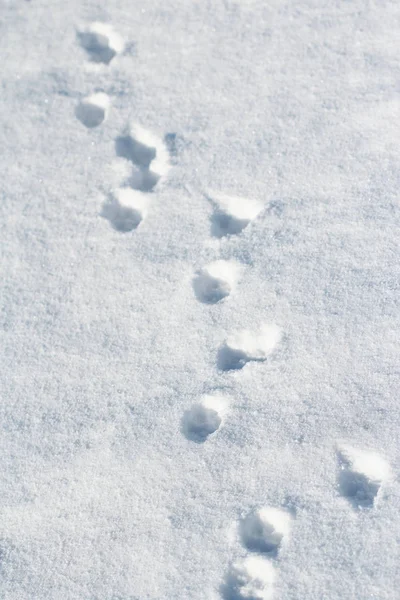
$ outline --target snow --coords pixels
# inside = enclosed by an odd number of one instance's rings
[[[398,600],[400,519],[398,372],[399,274],[399,3],[392,0],[304,0],[149,1],[3,0],[1,8],[1,274],[0,599],[9,600],[217,600],[270,597],[274,600]],[[266,508],[290,517],[290,527],[275,550],[267,553],[244,534],[243,523]],[[269,529],[261,518],[262,540]]]
[[[91,128],[99,126],[104,120],[108,114],[110,103],[109,97],[103,93],[96,93],[82,99],[78,105],[75,112],[77,117],[86,127]]]

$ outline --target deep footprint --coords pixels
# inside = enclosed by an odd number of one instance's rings
[[[106,118],[108,114],[110,105],[110,99],[105,93],[96,93],[81,100],[75,110],[76,117],[80,120],[82,124],[89,128],[93,128],[99,126]]]
[[[249,515],[240,523],[240,534],[242,543],[249,551],[276,555],[282,543],[289,536],[291,517],[287,512],[276,508],[265,507],[260,509]]]
[[[115,140],[116,155],[130,161],[134,167],[130,182],[131,188],[147,192],[152,191],[162,178],[167,174],[170,167],[168,151],[163,141],[156,136],[139,125],[135,124],[129,124],[122,135]]]
[[[78,34],[79,39],[82,46],[87,52],[91,61],[99,63],[109,64],[115,56],[123,52],[124,48],[124,43],[120,35],[114,31],[111,25],[99,22],[94,22],[83,28]]]
[[[147,214],[148,204],[148,200],[146,196],[140,192],[129,188],[119,188],[113,194],[109,201],[104,204],[101,216],[109,220],[114,229],[124,233],[129,232],[137,228],[143,220]]]
[[[263,204],[256,200],[244,197],[230,196],[225,194],[211,192],[207,195],[215,206],[215,210],[211,220],[211,234],[215,237],[223,237],[227,235],[239,234],[253,220],[259,215],[263,208]]]
[[[265,324],[260,327],[259,331],[254,332],[247,330],[242,330],[228,337],[224,344],[220,348],[217,359],[218,368],[223,371],[238,370],[243,368],[247,362],[254,361],[263,362],[274,350],[281,339],[281,329],[275,324],[269,325]]]
[[[391,472],[390,466],[385,459],[375,452],[361,450],[348,446],[341,446],[338,450],[338,457],[340,470],[338,476],[338,485],[341,495],[349,500],[349,501],[355,509],[372,508],[375,503],[383,484],[390,478]]]
[[[272,564],[267,559],[257,556],[249,556],[232,564],[226,577],[225,581],[221,587],[221,593],[224,600],[271,600],[274,592],[275,570]]]
[[[195,294],[198,300],[204,303],[210,304],[214,304],[220,301],[224,298],[230,295],[234,288],[238,278],[239,272],[239,268],[237,264],[231,261],[218,260],[211,263],[198,272],[193,281],[193,286]]]
[[[222,396],[216,395],[206,395],[202,397],[201,401],[191,406],[183,415],[181,428],[182,432],[188,439],[197,443],[202,443],[206,441],[210,435],[216,432],[220,427],[223,421],[223,417],[226,412],[228,404],[228,399]]]

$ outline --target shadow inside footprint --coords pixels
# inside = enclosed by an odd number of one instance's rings
[[[364,474],[351,471],[343,467],[338,474],[338,484],[341,495],[345,497],[352,505],[354,509],[367,508],[373,507],[375,499],[380,489],[380,484],[369,480]]]
[[[133,137],[128,135],[126,136],[120,136],[115,139],[115,148],[117,156],[127,159],[142,169],[149,169],[151,162],[156,158],[156,149],[145,145],[132,138]]]
[[[221,238],[228,235],[232,235],[239,234],[248,224],[248,220],[241,220],[231,216],[217,209],[211,218],[211,235],[214,237]]]
[[[224,345],[218,350],[217,363],[218,369],[222,371],[239,370],[243,368],[249,360],[248,356],[242,351],[238,349],[233,349],[226,345]]]
[[[194,405],[184,413],[182,420],[181,429],[186,438],[197,443],[201,443],[205,442],[209,435],[217,431],[221,424],[222,420],[220,416],[216,410],[207,407],[200,403]]]

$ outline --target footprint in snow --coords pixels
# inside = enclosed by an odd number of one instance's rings
[[[76,116],[82,124],[89,128],[93,128],[99,126],[107,117],[110,105],[110,100],[107,94],[103,93],[96,93],[82,99],[76,108],[75,111]]]
[[[263,204],[256,200],[243,197],[232,196],[220,193],[209,192],[207,196],[214,205],[215,209],[211,219],[211,234],[215,237],[220,238],[229,235],[239,234],[253,220],[259,215],[263,208]]]
[[[242,543],[246,549],[252,552],[265,553],[276,556],[283,542],[289,536],[291,517],[286,511],[270,507],[263,507],[250,514],[240,522],[239,529]]]
[[[135,189],[145,192],[149,192],[153,190],[158,183],[166,176],[170,168],[169,154],[164,141],[138,124],[132,123],[127,125],[124,132],[115,140],[116,155],[132,162],[133,170],[130,182],[130,186]]]
[[[241,330],[229,336],[219,350],[217,360],[218,368],[223,371],[238,370],[243,368],[247,362],[254,361],[261,362],[265,361],[274,350],[281,339],[281,330],[276,324],[263,324],[257,332],[246,330]]]
[[[109,200],[103,205],[101,216],[109,220],[114,229],[123,233],[129,232],[138,227],[147,214],[149,201],[145,194],[139,191],[128,188],[118,188],[111,196]]]
[[[182,420],[182,425],[181,429],[183,433],[188,439],[197,443],[202,443],[206,441],[210,435],[216,432],[220,427],[227,410],[229,401],[226,397],[219,395],[204,395],[198,403],[193,404],[184,414]]]
[[[276,577],[274,568],[270,561],[263,557],[250,555],[233,563],[230,568],[224,582],[221,587],[221,594],[224,600],[271,600],[274,593],[274,584]]]
[[[78,37],[82,46],[87,52],[91,61],[99,63],[109,64],[114,57],[124,51],[124,42],[120,35],[116,32],[110,24],[98,22],[94,22],[78,30]]]
[[[230,295],[236,285],[239,274],[239,267],[234,261],[218,260],[207,265],[197,273],[193,281],[193,286],[196,297],[201,302],[209,304],[214,304],[226,297]]]
[[[385,459],[375,452],[362,450],[346,445],[341,445],[338,449],[337,454],[339,463],[338,486],[341,495],[347,499],[352,505],[354,509],[372,508],[379,496],[383,484],[389,480],[391,475],[391,470],[390,466]]]

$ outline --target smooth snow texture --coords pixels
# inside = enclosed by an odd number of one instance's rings
[[[193,285],[196,296],[201,302],[212,304],[216,303],[230,295],[234,288],[239,276],[240,268],[238,264],[233,261],[221,260],[217,260],[204,267],[196,275],[193,281]]]
[[[132,187],[144,191],[151,191],[163,177],[167,175],[170,167],[168,150],[163,140],[137,123],[129,123],[126,127],[122,135],[117,138],[115,143],[117,155],[126,159],[132,162],[135,168],[132,174],[131,183]]]
[[[275,580],[275,570],[271,563],[266,559],[258,556],[248,556],[232,565],[227,577],[225,585],[223,589],[223,595],[225,600],[269,600],[273,598],[273,588]]]
[[[96,62],[100,62],[108,64],[116,55],[122,53],[124,49],[124,42],[122,38],[113,28],[109,23],[94,22],[82,28],[79,32],[81,43],[88,53],[92,61]]]
[[[240,524],[240,531],[242,542],[247,549],[251,551],[263,553],[270,553],[277,552],[282,542],[289,535],[291,516],[286,512],[279,509],[268,507],[264,507],[247,516]]]
[[[238,331],[230,335],[220,349],[218,355],[218,365],[222,371],[240,369],[249,361],[264,361],[274,350],[281,339],[281,328],[274,324],[263,324],[257,331],[243,330]]]
[[[349,500],[355,508],[372,507],[374,504],[382,485],[391,478],[391,468],[387,461],[376,452],[358,449],[347,445],[343,445],[338,448],[338,453],[340,465],[338,480],[339,487],[341,494]]]
[[[238,234],[253,220],[259,215],[263,208],[263,203],[250,198],[233,196],[227,195],[222,193],[208,192],[208,196],[217,207],[212,218],[212,234],[218,237],[222,237],[228,234]]]
[[[86,127],[91,128],[99,126],[106,118],[108,114],[110,105],[110,100],[107,94],[101,93],[96,93],[81,100],[76,109],[76,116]]]
[[[139,191],[128,188],[119,188],[113,194],[111,200],[106,202],[103,207],[102,216],[108,219],[114,228],[121,232],[129,232],[138,227],[147,214],[148,211],[149,201],[145,194]]]
[[[182,431],[189,440],[199,443],[204,442],[209,436],[217,431],[220,427],[229,405],[229,400],[225,397],[217,394],[215,395],[207,395],[203,396],[200,402],[193,404],[191,408],[185,412],[182,421]]]

